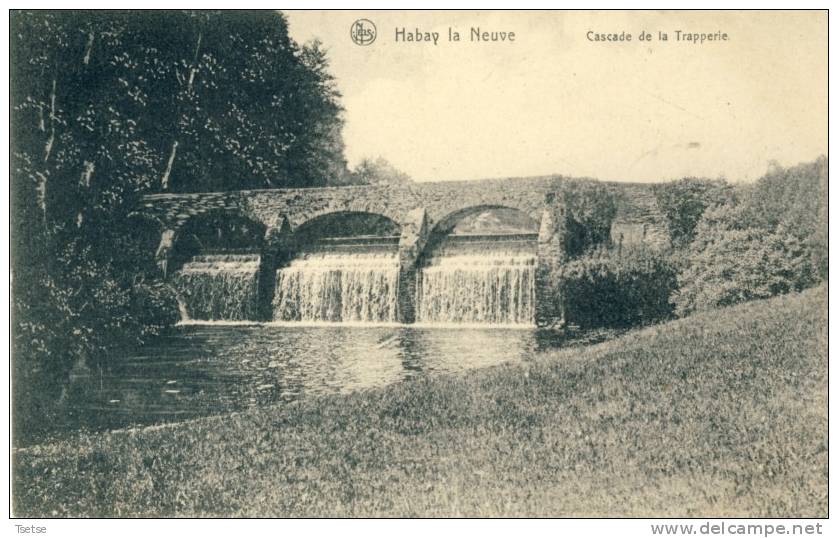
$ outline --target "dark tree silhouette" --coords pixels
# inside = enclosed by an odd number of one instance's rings
[[[171,319],[172,304],[164,287],[127,263],[122,254],[137,230],[128,216],[142,193],[320,186],[347,174],[341,137],[341,105],[322,45],[316,42],[300,46],[289,37],[285,16],[274,11],[11,11],[12,211],[15,368],[19,380],[48,379],[59,386],[73,364],[101,360],[112,347],[161,330]]]

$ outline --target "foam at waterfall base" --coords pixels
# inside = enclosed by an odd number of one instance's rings
[[[274,313],[273,319],[277,322],[322,322],[393,323],[397,322],[399,268],[397,254],[394,250],[388,251],[375,250],[361,251],[352,252],[324,251],[305,253],[293,260],[288,266],[277,271],[275,292],[273,301]]]

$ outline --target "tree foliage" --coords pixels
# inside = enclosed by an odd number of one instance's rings
[[[567,322],[584,327],[602,326],[623,327],[648,324],[670,318],[674,310],[669,297],[677,285],[675,269],[666,257],[658,252],[640,248],[613,249],[603,246],[593,250],[556,268],[551,278],[555,292],[564,307],[564,317]]]
[[[280,13],[261,11],[205,11],[75,12],[15,12],[13,18],[13,79],[17,137],[37,145],[29,152],[43,160],[78,168],[79,162],[63,162],[68,158],[92,163],[91,181],[104,177],[125,176],[151,190],[200,191],[325,185],[331,178],[345,173],[339,97],[323,46],[317,41],[300,46],[289,38],[285,19]]]
[[[681,316],[700,311],[801,290],[814,285],[827,277],[828,252],[827,237],[827,158],[821,157],[815,161],[788,168],[775,166],[752,186],[736,189],[724,182],[689,178],[658,186],[655,193],[659,206],[666,216],[675,247],[664,254],[629,249],[625,252],[609,247],[607,233],[614,215],[613,203],[602,186],[576,186],[565,193],[567,216],[566,244],[567,262],[552,269],[549,279],[551,293],[555,302],[562,305],[566,322],[582,325],[635,325],[665,319],[674,313]]]
[[[588,251],[609,242],[611,226],[617,211],[617,202],[612,191],[603,185],[587,181],[565,183],[561,192],[563,206],[567,212],[565,236],[565,251],[569,257],[579,256]]]
[[[410,176],[398,169],[388,161],[381,156],[375,159],[367,158],[362,159],[348,174],[345,178],[344,183],[355,185],[372,185],[403,184],[410,183],[412,180]]]
[[[339,98],[322,44],[314,42],[301,46],[289,38],[284,15],[266,11],[13,11],[10,16],[12,145],[11,180],[13,301],[15,366],[17,377],[61,384],[73,363],[103,361],[111,350],[162,330],[177,319],[177,309],[165,285],[153,281],[154,266],[130,260],[131,246],[159,240],[159,230],[139,228],[129,216],[141,194],[168,191],[196,191],[319,186],[345,174]]]
[[[659,185],[654,188],[654,193],[658,206],[666,218],[671,239],[676,246],[688,244],[695,237],[695,229],[705,210],[710,207],[730,202],[735,199],[736,194],[732,187],[722,180],[714,180],[689,177]]]
[[[758,180],[743,201],[743,218],[748,220],[751,226],[766,230],[783,230],[803,244],[812,256],[815,265],[821,278],[826,278],[828,267],[828,160],[824,155],[814,161],[787,168],[774,164],[767,174]]]
[[[714,226],[699,226],[697,237],[691,246],[689,263],[678,276],[679,290],[673,297],[679,315],[686,315],[695,311],[731,305],[750,300],[766,298],[804,289],[816,283],[816,269],[811,256],[802,242],[787,230],[781,229],[772,232],[758,227]],[[736,212],[724,206],[714,211]]]
[[[687,247],[678,277],[680,289],[672,296],[679,315],[800,290],[812,286],[826,277],[827,260],[826,181],[827,159],[823,157],[816,161],[787,169],[775,167],[745,192],[741,200],[715,206],[708,205],[696,227],[694,239]]]

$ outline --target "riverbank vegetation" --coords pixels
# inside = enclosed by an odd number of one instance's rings
[[[828,243],[827,239],[828,201],[827,197],[828,161],[825,156],[814,161],[787,168],[776,166],[753,185],[742,187],[734,196],[728,195],[723,203],[718,203],[712,198],[696,223],[683,234],[692,239],[675,250],[673,258],[679,271],[677,289],[671,294],[677,316],[682,316],[690,313],[801,290],[812,286],[828,278]],[[714,199],[723,198],[716,193]]]
[[[607,192],[581,191],[598,202],[584,204],[590,214],[583,226],[571,209],[578,205],[579,186],[569,185],[563,202],[570,207],[564,239],[567,259],[551,270],[548,289],[564,322],[584,326],[633,326],[646,325],[707,310],[806,289],[826,279],[828,273],[827,198],[828,159],[822,156],[814,161],[787,168],[776,165],[752,185],[734,185],[722,180],[687,178],[653,186],[657,208],[665,220],[671,244],[662,249],[652,249],[646,244],[623,247],[612,243],[608,233],[615,212]]]
[[[273,516],[451,515],[825,517],[827,513],[827,423],[826,286],[700,314],[640,330],[602,344],[541,354],[525,365],[491,367],[464,375],[428,378],[360,393],[327,397],[173,425],[94,435],[81,434],[62,442],[19,450],[14,455],[14,509],[17,516],[170,516],[203,515]]]
[[[347,173],[341,137],[342,110],[325,53],[319,43],[296,44],[289,36],[285,17],[276,11],[11,11],[11,188],[14,423],[17,431],[38,428],[58,413],[72,368],[94,368],[109,360],[121,346],[134,345],[172,326],[180,318],[171,289],[157,279],[153,257],[160,240],[159,224],[132,217],[140,195],[148,193],[323,186],[331,178]]]

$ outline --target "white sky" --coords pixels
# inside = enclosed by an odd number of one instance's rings
[[[346,110],[344,136],[350,167],[363,157],[382,156],[419,181],[560,174],[629,181],[660,181],[691,175],[753,181],[765,172],[771,159],[788,166],[827,153],[827,16],[817,12],[318,12],[287,12],[292,37],[301,43],[318,36],[327,47]],[[356,46],[350,39],[351,22],[363,16],[377,24],[378,37],[370,47]],[[699,32],[727,31],[730,41],[698,45],[673,40],[676,29]],[[514,31],[515,43],[474,43],[467,40],[472,25],[485,30]],[[439,45],[395,42],[395,29],[441,32]],[[626,31],[634,35],[631,43],[591,43],[586,38],[587,31]],[[641,30],[668,32],[671,41],[644,43],[636,39]],[[447,42],[448,26],[460,32],[463,42]]]

